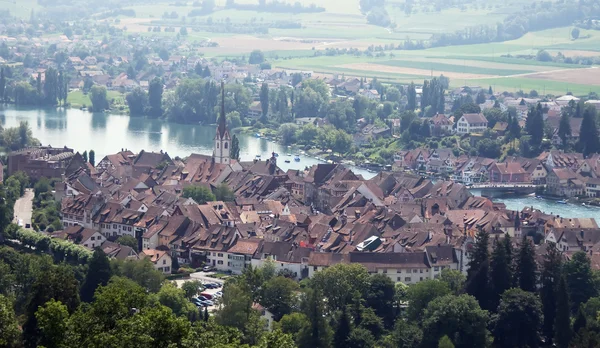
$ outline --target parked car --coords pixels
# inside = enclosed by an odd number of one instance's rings
[[[209,283],[205,284],[205,286],[207,289],[216,289],[220,288],[220,285],[215,283]]]
[[[198,296],[197,299],[201,301],[205,301],[209,299],[204,296]]]
[[[201,306],[204,300],[202,300],[199,298],[192,298],[192,303],[193,303],[197,306]]]
[[[210,300],[206,300],[208,301],[204,301],[204,304],[208,306],[214,306],[214,302]]]
[[[204,266],[202,270],[204,271],[202,272],[208,272],[212,270],[212,267],[210,266]]]
[[[223,295],[222,291],[219,291],[214,294],[216,297],[222,297]]]
[[[203,296],[209,300],[212,300],[213,299],[213,295],[206,293],[201,293],[201,296]]]

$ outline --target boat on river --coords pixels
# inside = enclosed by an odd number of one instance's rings
[[[294,161],[299,162],[300,160],[300,158],[297,154],[294,158]]]
[[[287,159],[283,162],[288,163],[292,162],[288,159]]]
[[[568,202],[564,200],[560,200],[555,203],[562,204],[568,204]]]

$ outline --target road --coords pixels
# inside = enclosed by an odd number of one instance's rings
[[[31,224],[32,214],[32,203],[34,196],[33,190],[28,188],[25,191],[24,195],[15,202],[14,211],[14,222],[18,224],[18,220],[23,220],[24,227],[27,224]]]

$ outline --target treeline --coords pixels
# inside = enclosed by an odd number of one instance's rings
[[[577,2],[559,2],[555,3],[549,2],[544,2],[533,8],[525,8],[519,12],[507,17],[503,22],[492,25],[482,25],[469,27],[454,33],[449,33],[435,34],[431,39],[428,46],[433,47],[452,45],[474,44],[492,42],[498,42],[516,39],[531,31],[536,31],[559,27],[572,25],[575,21],[587,18],[597,17],[600,13],[600,0],[588,0]]]
[[[313,13],[324,12],[325,8],[317,6],[313,3],[308,6],[303,6],[300,2],[296,2],[293,4],[289,4],[284,1],[272,0],[270,3],[265,0],[259,0],[257,4],[243,4],[237,3],[233,0],[227,0],[225,8],[228,9],[232,9],[248,11],[266,12],[283,13],[292,13],[296,14],[303,13]]]
[[[22,105],[55,106],[61,103],[66,106],[68,91],[68,77],[64,74],[62,70],[60,72],[53,68],[48,68],[45,73],[43,82],[41,73],[38,73],[35,79],[31,78],[30,82],[19,82],[14,86],[13,91],[12,99],[16,105]],[[6,101],[7,97],[5,93],[6,89],[6,79],[4,69],[0,70],[0,96],[3,101]]]

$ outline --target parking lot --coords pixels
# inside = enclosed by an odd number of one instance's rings
[[[201,293],[206,293],[213,296],[216,292],[222,291],[223,280],[218,279],[210,277],[215,272],[198,272],[190,274],[190,278],[184,279],[179,279],[175,281],[178,287],[180,287],[186,282],[192,281],[196,281],[196,280],[200,281],[204,284],[209,283],[216,283],[221,285],[221,287],[217,289],[206,289]],[[211,312],[215,311],[219,305],[214,299],[211,301],[215,302],[215,306],[209,306],[208,309]]]

